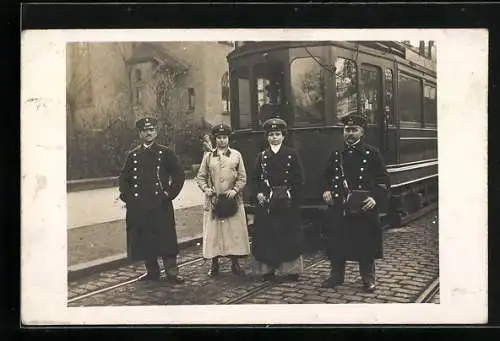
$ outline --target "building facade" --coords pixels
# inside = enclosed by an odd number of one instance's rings
[[[185,119],[197,122],[204,121],[208,124],[229,123],[229,93],[228,70],[226,56],[234,48],[231,42],[122,42],[118,43],[72,43],[67,45],[67,95],[69,116],[73,119],[74,128],[80,130],[97,130],[104,129],[118,119],[130,123],[145,115],[157,115],[162,113],[161,121]]]
[[[126,151],[137,142],[137,133],[134,128],[136,120],[146,115],[156,116],[159,122],[159,141],[173,147],[180,156],[184,166],[188,168],[193,164],[199,163],[202,154],[199,134],[210,125],[230,122],[228,67],[226,56],[234,47],[231,42],[135,42],[97,43],[83,42],[67,44],[67,74],[66,83],[68,180],[114,176],[120,169]]]

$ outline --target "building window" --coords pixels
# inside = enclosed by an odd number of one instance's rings
[[[325,123],[324,79],[321,65],[311,57],[305,58],[298,58],[293,61],[291,65],[291,87],[293,99],[294,114],[295,112],[294,121],[295,125],[316,125]]]
[[[142,71],[139,69],[135,69],[135,81],[138,82],[142,81]]]
[[[195,108],[195,93],[194,88],[188,88],[188,109],[190,110],[194,110]]]
[[[225,72],[222,77],[221,82],[221,86],[222,106],[222,112],[226,114],[230,113],[230,94],[229,81],[229,77],[228,72]]]

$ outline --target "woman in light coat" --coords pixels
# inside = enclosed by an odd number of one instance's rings
[[[214,151],[205,154],[199,169],[196,180],[199,187],[205,194],[205,199],[203,221],[203,256],[207,259],[212,259],[212,263],[208,274],[211,278],[219,273],[219,257],[230,257],[232,262],[231,271],[237,275],[244,275],[244,270],[239,266],[238,258],[250,254],[249,238],[245,213],[242,196],[242,192],[247,180],[246,171],[241,154],[236,150],[229,147],[229,136],[232,130],[229,126],[222,124],[214,127],[212,132],[216,139],[216,147]],[[220,194],[225,194],[229,198],[236,198],[237,206],[236,214],[228,218],[220,219],[213,214],[213,198]]]

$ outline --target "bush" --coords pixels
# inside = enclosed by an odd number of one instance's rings
[[[71,180],[117,176],[125,160],[127,152],[135,147],[140,143],[138,134],[135,128],[128,127],[126,122],[118,120],[105,129],[101,130],[85,130],[79,131],[74,134],[68,134],[67,165],[67,179]],[[193,164],[199,164],[203,155],[201,137],[206,129],[202,124],[186,123],[181,126],[166,131],[160,128],[157,141],[172,148],[179,158],[184,170],[190,170]]]

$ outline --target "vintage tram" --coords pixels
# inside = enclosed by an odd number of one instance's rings
[[[253,168],[256,155],[264,146],[262,124],[268,117],[277,116],[286,120],[289,126],[289,132],[285,143],[294,147],[299,153],[304,165],[306,184],[301,210],[304,219],[312,221],[322,216],[320,211],[327,208],[321,197],[322,191],[318,184],[331,150],[343,146],[343,128],[338,119],[352,112],[362,113],[369,119],[365,135],[366,142],[378,147],[382,153],[391,179],[391,198],[382,209],[382,217],[389,226],[398,226],[402,216],[417,211],[423,206],[436,203],[438,186],[436,69],[435,58],[424,57],[403,43],[386,41],[382,42],[365,41],[359,42],[341,41],[315,42],[265,41],[261,42],[245,42],[228,55],[231,96],[231,124],[234,130],[232,146],[240,151],[249,170]],[[253,214],[256,202],[249,194],[250,183],[244,195],[247,213]]]

